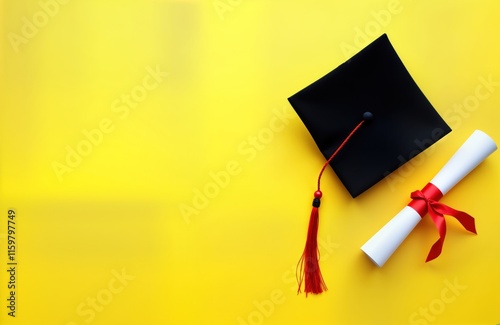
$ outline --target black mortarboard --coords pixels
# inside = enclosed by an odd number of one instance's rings
[[[289,98],[291,104],[307,128],[320,150],[327,160],[319,175],[317,190],[314,194],[313,206],[310,219],[306,244],[301,258],[297,266],[297,277],[300,291],[304,281],[306,295],[310,293],[317,294],[327,289],[319,268],[319,255],[317,243],[317,234],[319,222],[318,210],[322,193],[320,189],[320,178],[329,163],[352,197],[356,197],[398,168],[403,161],[411,159],[451,131],[449,127],[439,115],[418,87],[408,72],[389,41],[388,37],[384,34],[347,61],[326,75]]]
[[[401,164],[401,156],[406,160],[410,159],[451,131],[421,91],[408,72],[389,41],[388,37],[384,34],[334,70],[289,98],[291,104],[305,125],[324,156],[328,159],[344,139],[360,120],[364,112],[370,112],[374,115],[371,121],[358,130],[330,164],[337,175],[352,196],[356,197],[398,168]]]

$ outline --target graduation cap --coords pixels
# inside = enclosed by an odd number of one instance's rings
[[[319,254],[317,246],[318,210],[322,193],[320,189],[320,180],[325,168],[330,165],[351,196],[355,198],[401,166],[400,156],[411,159],[451,131],[449,127],[436,111],[412,78],[392,46],[385,33],[343,64],[287,99],[303,122],[322,153],[327,160],[320,173],[314,198],[305,250],[297,267],[298,273],[299,293],[304,280],[306,293],[320,293],[326,289],[318,264]]]

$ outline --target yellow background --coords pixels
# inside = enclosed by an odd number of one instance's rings
[[[358,248],[408,202],[410,192],[424,186],[475,128],[483,130],[500,142],[500,3],[496,1],[431,1],[401,0],[359,1],[222,0],[218,1],[124,0],[15,1],[3,0],[0,15],[0,235],[0,269],[7,269],[7,210],[15,208],[17,221],[17,317],[7,316],[8,272],[0,272],[0,324],[32,325],[247,324],[500,324],[500,222],[497,197],[500,190],[500,154],[496,152],[445,197],[443,202],[476,216],[479,236],[465,232],[456,221],[448,218],[448,234],[441,257],[428,264],[423,261],[438,235],[429,218],[425,218],[383,268],[376,268]],[[295,265],[302,252],[316,177],[324,160],[286,98],[336,67],[381,34],[386,33],[419,86],[453,130],[447,137],[395,173],[397,182],[385,180],[353,200],[329,168],[324,176],[320,231],[321,266],[329,291],[319,296],[296,295]],[[87,154],[58,176],[53,165],[66,164],[67,152],[79,147]],[[107,123],[98,144],[85,147],[85,131],[94,130]],[[143,100],[124,107],[122,98],[133,92]],[[490,89],[477,99],[476,89],[491,78]],[[163,73],[154,85],[149,69]],[[24,25],[36,22],[36,32]]]

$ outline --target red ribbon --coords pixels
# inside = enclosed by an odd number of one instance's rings
[[[477,234],[475,226],[475,221],[473,217],[464,212],[456,210],[442,203],[438,202],[443,196],[442,192],[437,187],[431,183],[429,183],[420,191],[418,190],[411,193],[411,197],[413,200],[407,205],[411,207],[423,218],[428,212],[438,231],[440,237],[433,245],[427,257],[426,262],[430,261],[438,257],[441,253],[446,234],[446,225],[444,215],[449,215],[457,219],[465,229],[472,233]]]

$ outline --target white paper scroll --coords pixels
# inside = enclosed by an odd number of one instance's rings
[[[498,148],[495,143],[486,133],[476,130],[466,141],[446,164],[430,182],[439,189],[444,195],[469,173],[487,157]],[[392,219],[360,248],[377,266],[382,267],[388,259],[419,222],[422,218],[412,207],[406,206]]]

